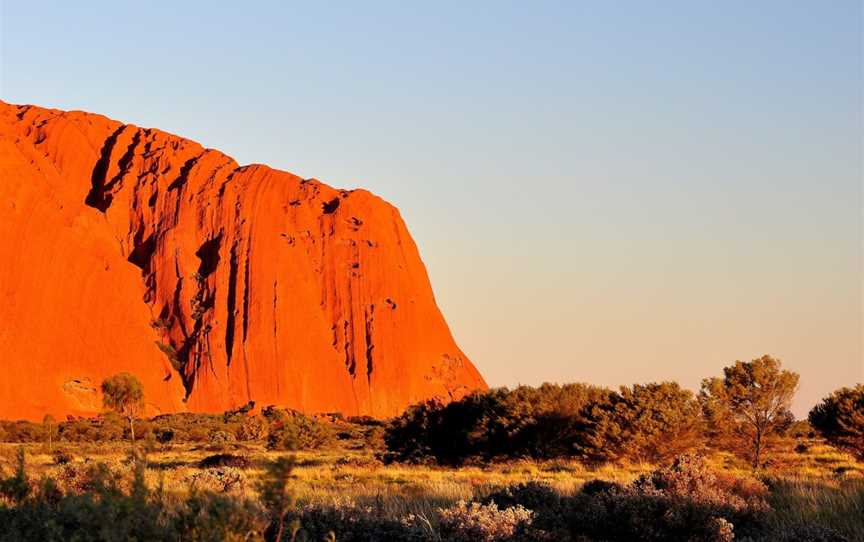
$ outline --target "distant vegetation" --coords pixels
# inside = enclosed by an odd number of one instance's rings
[[[102,385],[106,412],[98,417],[34,422],[0,422],[0,441],[19,443],[0,447],[0,540],[187,540],[504,542],[543,541],[841,542],[864,539],[864,466],[853,458],[864,459],[864,385],[838,390],[814,408],[807,421],[795,421],[789,409],[799,378],[769,356],[733,363],[720,376],[705,379],[698,395],[672,382],[640,384],[612,390],[580,383],[482,391],[447,404],[427,401],[386,422],[366,417],[345,418],[339,413],[313,415],[272,407],[256,410],[253,403],[222,414],[177,413],[139,419],[144,393],[135,376],[120,374]]]
[[[811,410],[809,417],[810,422],[829,442],[838,447],[849,451],[854,454],[860,459],[864,460],[864,385],[859,384],[853,388],[843,388],[835,392]]]
[[[749,362],[739,361],[724,369],[724,376],[705,379],[698,397],[673,382],[636,385],[613,391],[582,384],[555,385],[545,384],[539,388],[521,387],[512,390],[500,389],[474,394],[446,405],[431,401],[412,407],[390,424],[385,435],[390,458],[397,461],[434,462],[445,465],[455,465],[498,458],[536,458],[577,457],[588,463],[600,463],[612,461],[661,462],[688,451],[707,447],[734,452],[759,469],[769,461],[772,444],[793,426],[794,418],[789,410],[798,382],[798,375],[782,368],[780,362],[767,355]],[[852,412],[857,407],[847,406],[844,411]],[[849,423],[861,427],[861,419]],[[853,439],[846,430],[847,440]]]
[[[254,403],[223,414],[176,413],[140,420],[144,391],[136,376],[121,372],[101,384],[106,413],[94,418],[71,418],[59,423],[48,415],[42,423],[0,421],[0,442],[36,442],[102,442],[135,438],[136,422],[147,446],[171,443],[265,442],[269,450],[281,451],[325,449],[348,432],[364,434],[364,445],[375,449],[384,461],[453,466],[497,460],[574,458],[589,466],[612,462],[663,463],[685,452],[714,450],[734,453],[757,469],[770,464],[775,443],[795,431],[817,431],[834,446],[864,458],[864,385],[838,390],[812,409],[808,422],[795,422],[789,408],[798,384],[798,375],[783,368],[778,360],[765,356],[746,362],[738,361],[723,369],[723,377],[705,378],[697,395],[673,382],[638,384],[615,391],[586,384],[546,384],[536,387],[499,388],[473,394],[446,404],[431,400],[409,407],[402,415],[385,422],[363,417],[337,428],[331,421],[343,419],[340,413],[312,416],[291,410],[268,407],[254,414]]]

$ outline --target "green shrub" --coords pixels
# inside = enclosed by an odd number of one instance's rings
[[[52,479],[44,479],[31,490],[26,478],[22,453],[18,471],[12,477],[0,480],[0,494],[4,495],[0,507],[0,541],[18,542],[22,541],[119,540],[175,541],[260,540],[267,525],[267,516],[252,500],[206,492],[194,492],[182,499],[173,498],[159,490],[152,490],[144,483],[144,461],[140,458],[135,459],[132,482],[127,489],[104,466],[87,468],[87,482],[66,492]]]
[[[605,483],[585,486],[570,502],[568,516],[571,534],[574,538],[585,537],[589,540],[622,541],[640,540],[652,541],[727,542],[735,537],[758,534],[763,526],[768,507],[764,499],[767,489],[755,481],[743,481],[735,478],[719,477],[709,469],[702,459],[694,455],[682,455],[671,466],[658,469],[627,486]]]
[[[500,510],[520,506],[532,511],[534,515],[530,524],[523,526],[522,531],[526,539],[533,539],[544,540],[553,535],[563,535],[566,531],[566,501],[557,490],[548,485],[532,481],[503,488],[493,492],[481,499],[480,503],[486,505],[494,503]]]
[[[508,508],[501,509],[493,502],[485,505],[475,502],[471,503],[459,502],[456,506],[439,511],[440,533],[445,540],[456,542],[490,542],[511,540],[516,541],[526,539],[522,534],[531,524],[535,513],[518,504]]]
[[[228,453],[221,453],[208,456],[203,459],[199,462],[199,467],[203,469],[219,467],[232,467],[234,468],[245,469],[250,467],[250,462],[248,458]]]
[[[474,393],[445,405],[431,401],[412,406],[404,413],[390,422],[384,434],[384,439],[388,452],[385,457],[390,460],[422,463],[431,461],[448,465],[460,465],[467,461],[511,457],[527,457],[550,458],[574,454],[573,442],[581,417],[580,413],[586,404],[606,395],[603,389],[581,384],[556,385],[545,384],[537,388],[521,387],[511,390],[503,388]]]
[[[660,461],[673,457],[698,445],[702,434],[701,409],[693,394],[674,383],[638,385],[615,392],[582,384],[554,385],[548,384],[535,388],[522,386],[511,391],[504,388],[475,393],[445,405],[431,401],[412,406],[402,415],[392,420],[383,437],[388,451],[385,459],[420,463],[432,461],[447,465],[460,465],[467,461],[525,457],[550,459],[577,455],[595,461],[626,459],[637,461]]]
[[[118,414],[111,412],[92,418],[76,418],[59,424],[58,430],[59,440],[69,442],[102,442],[122,440],[126,440],[129,428]]]
[[[41,442],[42,433],[41,425],[26,421],[0,421],[0,436],[4,442],[23,443]]]
[[[574,444],[581,456],[592,461],[625,460],[656,463],[668,460],[697,446],[702,436],[701,408],[691,391],[683,389],[674,381],[624,387],[618,392],[609,393],[605,400],[595,401],[584,408],[578,426],[574,432]]]
[[[273,450],[285,450],[290,451],[320,449],[332,443],[335,439],[335,432],[331,424],[321,422],[297,412],[292,412],[280,410],[272,410],[268,413],[271,418],[271,425],[269,434],[267,438],[267,448]]]
[[[244,416],[240,422],[235,432],[236,439],[240,441],[261,441],[267,438],[269,429],[267,420],[260,416]]]
[[[60,466],[65,465],[71,462],[74,458],[72,454],[65,450],[57,449],[52,455],[53,460],[54,464]]]
[[[16,456],[16,468],[14,473],[8,478],[0,479],[0,502],[7,502],[14,505],[19,504],[30,494],[31,488],[26,475],[25,452],[23,447],[18,449]]]
[[[836,447],[847,450],[855,455],[860,459],[864,460],[864,384],[859,384],[852,388],[843,388],[834,392],[811,410],[808,417],[811,425],[819,431],[826,440]]]
[[[413,516],[403,519],[397,519],[385,516],[381,511],[370,507],[360,506],[348,500],[325,505],[307,505],[296,509],[290,514],[298,540],[320,541],[337,540],[341,542],[432,542],[431,533],[426,525]]]
[[[508,451],[506,440],[509,426],[516,415],[505,401],[507,391],[503,389],[475,393],[445,405],[431,401],[410,407],[403,415],[393,420],[385,433],[385,442],[390,453],[388,458],[402,461],[417,462],[436,461],[441,464],[458,465],[469,459],[478,458],[486,459],[500,455]]]

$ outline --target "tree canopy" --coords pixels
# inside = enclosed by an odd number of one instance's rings
[[[709,434],[717,442],[724,442],[735,450],[748,455],[755,469],[762,466],[769,437],[786,427],[795,420],[789,408],[799,383],[799,374],[783,369],[780,361],[767,355],[748,362],[738,361],[723,369],[724,376],[711,378],[703,380],[699,398],[709,429]]]
[[[144,404],[144,391],[141,382],[132,374],[124,372],[108,378],[102,382],[103,403],[106,408],[113,410],[126,418],[129,422],[132,441],[135,440],[133,420],[143,412]]]
[[[818,431],[833,445],[851,452],[860,459],[864,459],[864,384],[857,384],[854,388],[844,387],[834,392],[811,410],[808,417],[811,424]]]

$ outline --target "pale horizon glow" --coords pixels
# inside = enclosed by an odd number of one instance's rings
[[[0,100],[87,111],[189,137],[245,163],[263,163],[339,187],[369,189],[398,206],[420,249],[439,304],[460,346],[493,386],[579,381],[611,386],[672,379],[696,391],[702,378],[720,375],[725,364],[771,354],[802,375],[794,410],[799,417],[833,389],[864,381],[862,254],[862,9],[860,2],[771,2],[557,3],[480,2],[415,5],[393,2],[314,4],[185,2],[138,5],[109,2],[0,2]]]

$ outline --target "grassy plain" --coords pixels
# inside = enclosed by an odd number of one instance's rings
[[[290,455],[297,459],[288,486],[297,506],[335,507],[354,504],[374,511],[376,515],[397,521],[409,515],[428,518],[434,530],[437,512],[463,501],[478,500],[502,488],[525,482],[542,482],[563,496],[573,496],[586,481],[598,479],[627,484],[656,466],[644,464],[620,464],[588,467],[575,460],[534,461],[518,460],[451,468],[423,465],[383,464],[373,450],[361,448],[356,442],[340,442],[326,450],[287,452],[268,451],[262,442],[230,442],[216,445],[191,443],[155,445],[148,451],[145,479],[149,487],[162,487],[166,493],[182,498],[193,491],[211,491],[219,494],[258,499],[258,483],[268,463],[281,456]],[[864,540],[864,464],[816,439],[787,443],[775,450],[771,467],[753,474],[744,462],[729,453],[713,452],[707,456],[712,469],[740,476],[756,476],[768,486],[771,510],[767,522],[779,531],[790,525],[814,524],[833,529],[852,540]],[[111,472],[131,484],[134,468],[129,458],[131,446],[126,441],[95,444],[58,443],[51,451],[46,444],[0,444],[0,472],[13,472],[18,451],[23,446],[27,460],[27,472],[30,479],[53,478],[66,490],[74,490],[78,474],[89,465],[105,464]],[[247,466],[201,467],[203,459],[218,453],[229,453],[248,460]]]

